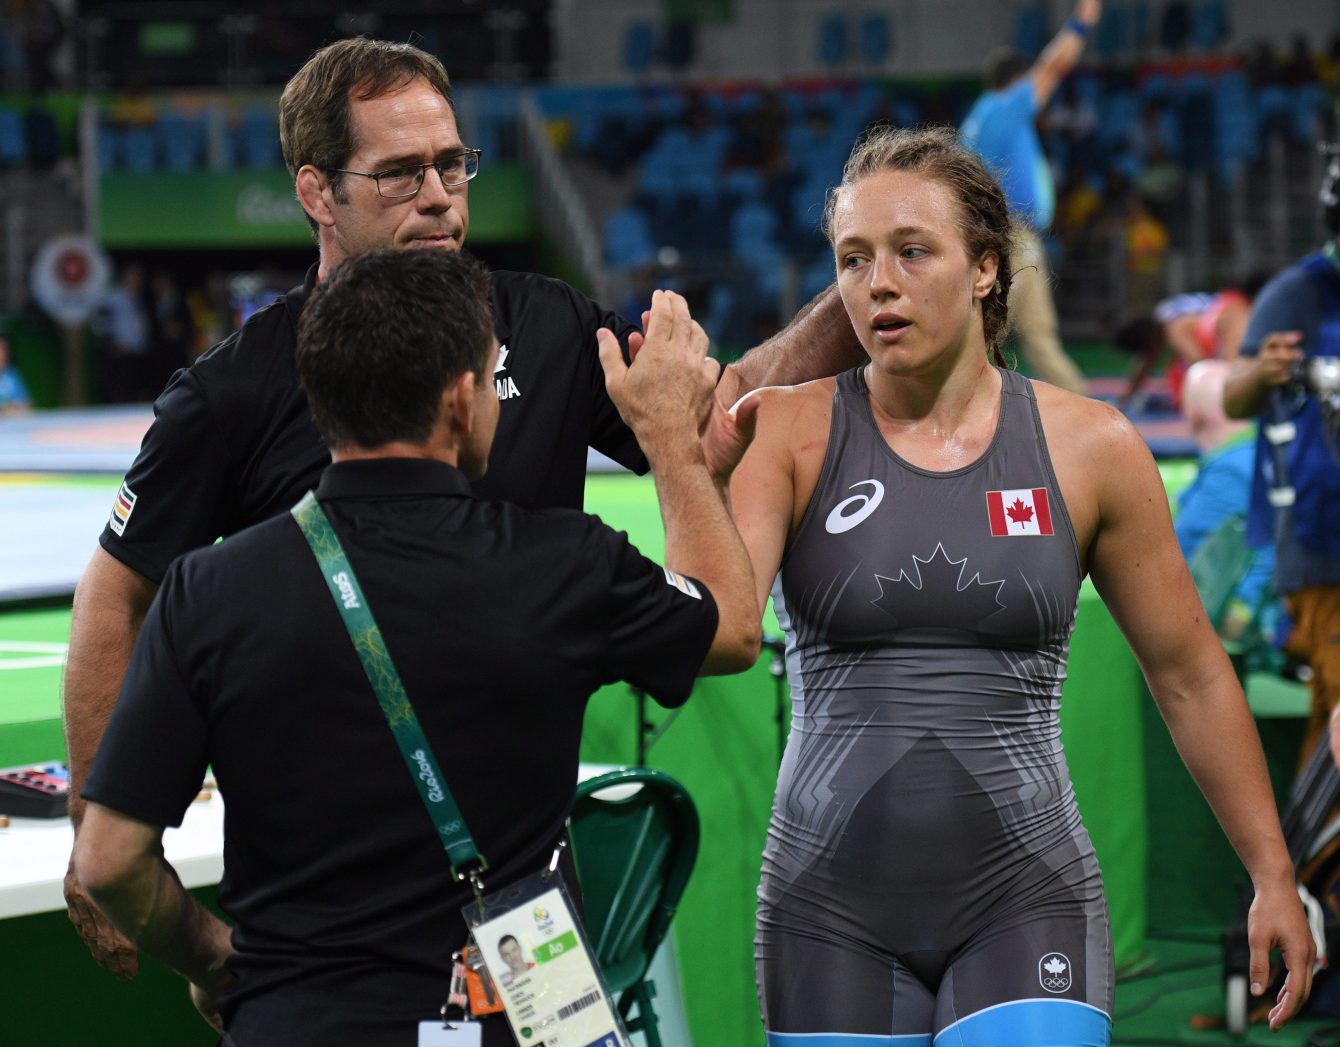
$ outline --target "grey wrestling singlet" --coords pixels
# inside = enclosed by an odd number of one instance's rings
[[[786,631],[793,715],[764,855],[759,897],[757,953],[765,1022],[771,1034],[836,1033],[907,1037],[916,1044],[1005,1004],[1066,1001],[1102,1024],[1111,1012],[1113,985],[1110,939],[1098,867],[1074,800],[1060,740],[1058,707],[1082,574],[1076,540],[1050,461],[1030,382],[1005,370],[997,433],[979,460],[954,472],[932,473],[901,460],[874,425],[863,370],[838,376],[828,447],[819,482],[783,563],[777,614]]]

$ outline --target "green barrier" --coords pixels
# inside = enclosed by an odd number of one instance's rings
[[[1117,964],[1137,962],[1145,948],[1146,924],[1224,926],[1232,912],[1234,880],[1242,874],[1212,816],[1182,769],[1122,636],[1090,586],[1082,590],[1061,712],[1063,737],[1075,792],[1102,869],[1110,906]],[[763,1042],[754,990],[752,953],[754,896],[779,757],[776,686],[765,655],[754,668],[740,676],[702,680],[689,703],[650,748],[647,763],[686,784],[703,819],[701,853],[675,924],[686,1006],[696,1044],[756,1047]],[[49,664],[4,671],[0,678],[0,766],[54,759],[63,754],[59,723],[59,658],[48,654]],[[137,1024],[119,1025],[118,1014],[56,1006],[7,1008],[7,1021],[31,1010],[46,1017],[22,1024],[31,1037],[86,1030],[90,1037],[67,1042],[144,1042],[145,1022],[166,1028],[190,1012],[183,990],[169,979],[172,994],[149,1006],[141,1001]],[[597,476],[588,481],[587,508],[622,530],[649,556],[661,557],[663,540],[651,481],[625,476]],[[591,763],[632,764],[637,756],[640,706],[626,685],[603,688],[590,702],[580,757]],[[60,913],[0,923],[0,948],[24,951],[37,925],[66,938],[59,978],[75,994],[82,979],[103,979],[116,990],[124,989],[92,966]],[[62,644],[69,628],[69,609],[0,616],[0,641]],[[649,704],[652,725],[664,726],[669,713]],[[1276,757],[1277,782],[1287,780],[1288,770]],[[1268,754],[1289,748],[1267,736]],[[24,655],[3,651],[0,662]],[[1276,721],[1284,731],[1297,721]]]
[[[293,179],[284,168],[253,170],[168,172],[110,172],[101,177],[98,238],[108,250],[175,249],[292,248],[313,247],[314,240],[294,193]],[[528,170],[517,164],[487,165],[469,186],[471,243],[529,241],[537,232]]]

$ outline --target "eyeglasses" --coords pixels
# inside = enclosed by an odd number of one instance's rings
[[[330,169],[330,173],[350,174],[372,179],[376,184],[379,193],[383,198],[402,199],[416,196],[423,185],[427,169],[435,167],[445,187],[461,185],[474,178],[479,169],[481,149],[466,149],[460,152],[429,163],[403,166],[380,172],[371,173],[340,169]]]

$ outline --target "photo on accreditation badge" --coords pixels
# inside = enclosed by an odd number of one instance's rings
[[[603,990],[582,935],[561,892],[554,888],[518,901],[516,906],[474,925],[473,934],[482,951],[489,974],[500,989],[509,1021],[521,1047],[630,1047],[628,1039]]]

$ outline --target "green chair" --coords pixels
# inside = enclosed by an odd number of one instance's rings
[[[1191,574],[1214,629],[1219,631],[1232,600],[1242,580],[1253,565],[1256,553],[1245,541],[1245,522],[1242,517],[1234,516],[1227,519],[1204,539],[1188,561]]]
[[[699,844],[699,822],[695,806],[683,786],[662,772],[642,768],[611,771],[579,783],[568,830],[583,894],[586,931],[609,988],[629,1031],[642,1031],[648,1047],[662,1047],[652,1003],[656,988],[647,976],[654,955],[664,939],[693,868]],[[637,1017],[629,1019],[634,1002],[637,1006]]]
[[[1241,681],[1251,710],[1259,718],[1286,718],[1307,717],[1312,696],[1307,686],[1283,674],[1284,656],[1262,631],[1261,617],[1265,603],[1274,597],[1268,588],[1259,606],[1249,608],[1251,618],[1240,637],[1223,641]],[[1256,552],[1245,542],[1245,523],[1241,517],[1230,517],[1206,538],[1187,562],[1214,629],[1221,630],[1229,607],[1241,581],[1254,563]]]

